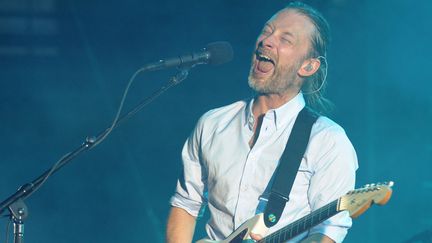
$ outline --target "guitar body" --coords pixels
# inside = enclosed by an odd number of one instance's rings
[[[250,237],[250,233],[262,235],[263,236],[267,234],[268,230],[269,229],[265,226],[263,218],[263,213],[256,215],[255,216],[244,223],[231,234],[224,240],[220,241],[215,241],[207,239],[202,239],[196,242],[199,243],[241,243],[254,242]]]

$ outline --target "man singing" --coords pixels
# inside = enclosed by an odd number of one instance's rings
[[[249,77],[249,85],[257,94],[252,100],[240,101],[205,113],[199,120],[194,130],[186,142],[182,152],[183,172],[178,181],[175,194],[171,200],[172,207],[167,226],[167,242],[172,243],[184,243],[192,241],[196,219],[202,207],[208,206],[210,218],[206,225],[206,233],[211,240],[223,240],[243,223],[255,215],[265,210],[273,176],[291,132],[297,115],[307,105],[322,114],[326,106],[326,99],[322,96],[327,74],[327,66],[326,53],[329,40],[329,28],[327,22],[320,13],[306,4],[294,2],[278,12],[266,23],[256,42]],[[269,229],[269,234],[327,204],[354,188],[357,165],[356,153],[344,131],[340,126],[325,116],[320,116],[313,126],[306,151],[302,159],[286,204],[279,222]],[[288,242],[342,242],[353,222],[347,213],[342,212],[328,219],[316,226],[292,239]],[[255,235],[251,237],[256,240],[265,235]]]

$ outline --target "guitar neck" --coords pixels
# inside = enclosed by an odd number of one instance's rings
[[[304,217],[299,219],[294,222],[271,234],[257,242],[264,243],[270,243],[268,242],[275,243],[282,242],[286,241],[315,226],[338,213],[338,205],[339,199],[338,199],[324,206],[310,214]]]

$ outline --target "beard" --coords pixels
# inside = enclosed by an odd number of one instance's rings
[[[248,79],[248,83],[251,88],[255,91],[260,94],[282,94],[287,93],[287,91],[294,88],[299,89],[300,84],[297,80],[297,71],[300,67],[301,63],[299,62],[291,65],[287,65],[278,67],[275,67],[274,72],[271,76],[263,78],[258,78],[254,76],[254,64],[252,64],[249,75]]]

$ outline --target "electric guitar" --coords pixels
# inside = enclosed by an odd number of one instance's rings
[[[265,237],[257,242],[278,243],[289,240],[342,211],[348,211],[351,218],[355,218],[363,213],[373,204],[385,205],[390,198],[392,193],[391,187],[395,184],[391,181],[390,182],[374,184],[368,184],[361,188],[349,192],[338,199],[322,207],[308,215],[300,219]],[[250,233],[262,235],[266,235],[268,229],[265,225],[263,217],[263,213],[256,215],[244,223],[235,231],[224,240],[220,241],[215,241],[206,239],[202,239],[196,242],[199,243],[236,243],[253,242],[250,237]]]

